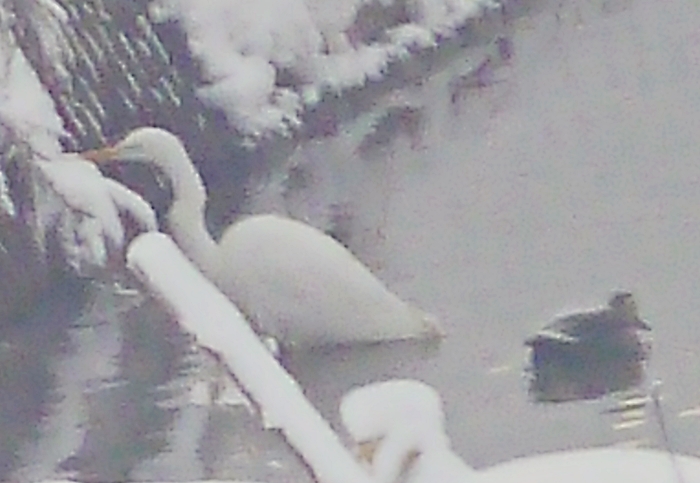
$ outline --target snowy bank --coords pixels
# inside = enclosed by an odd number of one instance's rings
[[[185,31],[193,57],[200,62],[204,83],[198,93],[202,101],[224,110],[230,122],[244,134],[256,138],[271,130],[284,134],[300,123],[299,117],[306,105],[314,105],[326,91],[337,93],[345,89],[362,85],[369,80],[380,80],[390,62],[407,57],[412,50],[435,47],[440,40],[452,36],[469,18],[478,17],[485,9],[499,6],[494,0],[242,0],[217,0],[204,3],[194,0],[155,0],[151,5],[151,19],[158,22],[177,21]]]

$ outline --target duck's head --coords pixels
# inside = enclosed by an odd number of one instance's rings
[[[624,291],[616,291],[611,296],[608,302],[609,307],[616,313],[622,316],[617,319],[618,320],[625,321],[634,328],[641,330],[651,330],[651,326],[640,318],[636,301],[632,293]]]
[[[421,382],[413,380],[393,380],[372,384],[352,390],[343,398],[340,408],[340,414],[344,425],[357,446],[357,456],[369,469],[376,481],[384,483],[393,483],[412,466],[419,456],[428,451],[436,451],[449,450],[449,441],[444,431],[444,419],[441,398],[433,388]]]

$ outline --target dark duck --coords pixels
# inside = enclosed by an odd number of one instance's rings
[[[567,315],[553,321],[536,334],[525,341],[525,345],[531,348],[533,368],[537,369],[543,365],[552,363],[578,366],[591,361],[614,360],[644,360],[649,350],[640,340],[638,332],[651,330],[650,325],[639,317],[636,301],[631,293],[619,291],[612,294],[606,308]]]

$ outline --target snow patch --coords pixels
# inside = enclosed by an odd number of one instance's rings
[[[157,22],[172,21],[179,22],[187,35],[191,53],[201,64],[204,84],[197,93],[207,104],[223,109],[230,122],[245,135],[258,138],[270,132],[289,134],[290,129],[297,126],[304,105],[315,104],[325,91],[335,92],[363,85],[369,80],[380,80],[391,60],[408,57],[411,48],[428,48],[437,44],[437,37],[451,36],[468,18],[480,15],[483,9],[496,6],[495,0],[210,0],[206,2],[195,0],[156,0],[150,4],[150,18]],[[380,40],[363,40],[357,30],[358,14],[363,7],[394,8],[407,14],[408,21],[398,26],[390,20]],[[281,74],[292,79],[285,85],[277,84]]]
[[[45,202],[55,206],[39,212],[44,214],[43,226],[55,226],[69,263],[79,273],[83,273],[86,267],[91,265],[102,266],[106,263],[109,248],[122,248],[124,241],[124,231],[120,217],[120,212],[128,212],[145,230],[157,230],[156,217],[150,205],[139,196],[118,183],[103,176],[94,164],[80,158],[78,154],[60,154],[51,161],[36,161],[48,184],[47,188],[55,195]],[[65,209],[54,208],[62,203]]]

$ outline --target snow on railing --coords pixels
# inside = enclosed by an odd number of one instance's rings
[[[279,429],[289,443],[304,460],[320,483],[358,483],[371,481],[341,442],[329,425],[309,402],[297,382],[286,372],[256,335],[235,305],[192,265],[167,235],[160,233],[147,233],[139,236],[130,245],[127,256],[129,268],[146,286],[150,292],[170,310],[185,331],[195,336],[198,344],[216,354],[251,399],[256,402],[267,426]]]

